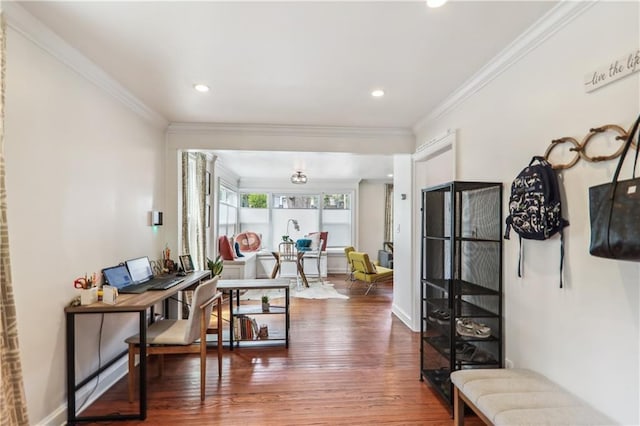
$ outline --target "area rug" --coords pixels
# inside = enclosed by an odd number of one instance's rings
[[[308,288],[303,286],[298,288],[295,280],[291,280],[290,297],[304,298],[309,299],[327,299],[331,298],[342,299],[349,299],[349,297],[340,293],[335,289],[334,284],[327,282],[322,283],[318,281],[311,281]],[[261,300],[262,296],[266,295],[271,300],[280,298],[284,298],[284,290],[280,289],[276,289],[274,290],[249,290],[242,294],[240,298],[242,300]]]

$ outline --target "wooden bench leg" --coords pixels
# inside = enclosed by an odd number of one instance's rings
[[[464,416],[465,404],[460,395],[457,386],[454,386],[454,426],[464,426]]]

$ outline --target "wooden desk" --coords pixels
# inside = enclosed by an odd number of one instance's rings
[[[239,314],[258,315],[263,314],[261,310],[261,305],[255,305],[256,307],[241,311],[240,308],[240,290],[250,290],[285,289],[285,304],[284,311],[280,308],[275,308],[270,314],[285,314],[285,346],[288,347],[289,339],[289,328],[290,324],[289,305],[290,288],[288,279],[239,279],[237,280],[218,280],[217,290],[230,292],[229,302],[230,314],[229,328],[230,332],[229,342],[230,340],[230,349],[233,350],[234,346],[234,316]],[[234,312],[234,292],[236,299],[236,308]]]
[[[76,385],[75,364],[75,321],[77,315],[92,314],[139,313],[139,331],[141,342],[146,342],[147,320],[147,309],[152,311],[155,304],[163,302],[180,291],[187,290],[197,285],[203,280],[210,278],[210,271],[195,271],[185,276],[183,282],[167,290],[161,291],[147,291],[141,294],[125,294],[119,295],[115,306],[99,302],[84,306],[65,307],[66,321],[66,344],[68,424],[74,424],[80,422],[92,422],[116,420],[146,420],[147,410],[146,367],[147,369],[146,344],[140,344],[139,384],[140,412],[128,414],[77,417],[76,412],[76,391],[89,382],[123,356],[127,355],[127,349]]]

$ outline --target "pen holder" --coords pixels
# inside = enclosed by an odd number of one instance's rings
[[[98,301],[98,291],[97,287],[91,287],[93,288],[85,289],[81,289],[80,292],[80,297],[81,305],[89,305]]]

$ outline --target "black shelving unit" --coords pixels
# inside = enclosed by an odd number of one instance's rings
[[[452,371],[470,368],[497,368],[503,366],[502,275],[502,183],[455,181],[422,190],[421,277],[421,312],[420,379],[428,381],[451,407],[453,402],[452,387],[449,376]],[[489,337],[463,336],[456,331],[456,322],[462,320],[490,326],[491,331]]]

